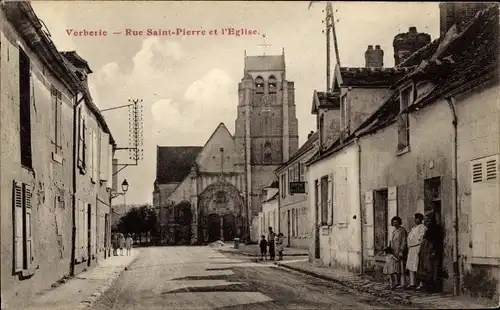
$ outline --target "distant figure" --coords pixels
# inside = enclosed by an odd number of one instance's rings
[[[284,237],[283,233],[279,233],[276,241],[276,245],[277,245],[276,249],[278,253],[278,260],[283,260],[284,242]]]
[[[267,237],[269,248],[269,255],[271,260],[274,260],[275,258],[275,241],[276,235],[273,231],[272,227],[269,227],[268,230],[269,230],[268,235],[268,239]]]
[[[127,237],[125,243],[126,250],[127,256],[130,256],[131,252],[131,248],[133,243],[133,240],[130,234],[127,234]]]
[[[123,234],[121,233],[120,232],[118,242],[119,243],[120,255],[123,256],[124,252],[123,254],[123,249],[125,246],[125,238]]]
[[[261,256],[261,261],[264,260],[264,261],[267,260],[267,246],[268,244],[264,235],[262,235],[261,240],[259,246],[260,246]]]
[[[117,256],[118,255],[117,251],[118,247],[118,237],[116,233],[113,233],[112,236],[112,244],[113,252],[113,256]]]

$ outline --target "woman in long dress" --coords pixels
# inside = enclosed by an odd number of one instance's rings
[[[118,241],[119,243],[120,255],[123,256],[124,252],[123,250],[125,246],[125,238],[123,234],[121,233],[120,232]]]
[[[278,260],[283,260],[284,242],[284,237],[282,233],[279,233],[277,238],[276,239],[276,245],[277,245],[276,249],[278,253]]]
[[[440,226],[435,221],[433,212],[427,212],[423,222],[427,228],[423,237],[419,257],[419,261],[417,274],[420,284],[416,289],[421,289],[425,288],[430,291],[438,290],[440,276],[439,263],[442,258],[442,253],[443,247],[442,240],[442,231]]]
[[[415,226],[411,230],[408,236],[407,242],[408,246],[408,255],[406,267],[410,273],[410,285],[407,287],[410,289],[415,289],[417,285],[416,280],[416,273],[418,269],[420,247],[422,240],[424,234],[427,229],[423,222],[424,217],[422,213],[418,213],[414,215]]]
[[[395,227],[395,229],[392,234],[392,237],[387,248],[385,250],[386,254],[391,254],[386,257],[387,258],[386,265],[384,269],[389,276],[390,284],[390,289],[397,288],[402,288],[404,285],[404,276],[401,275],[404,271],[404,263],[406,258],[407,242],[407,232],[402,226],[402,219],[396,216],[391,219],[391,225]]]

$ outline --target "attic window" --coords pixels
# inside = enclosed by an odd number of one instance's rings
[[[277,89],[277,85],[276,78],[273,76],[272,75],[269,79],[269,83],[268,81],[269,87],[269,93],[276,93]]]
[[[263,78],[259,76],[260,77],[257,77],[255,81],[256,93],[262,94],[263,92],[264,94],[264,82]]]

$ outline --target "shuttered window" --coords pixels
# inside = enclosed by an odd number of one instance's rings
[[[19,272],[23,270],[32,270],[34,260],[33,231],[32,200],[31,186],[20,182],[14,181],[13,188],[13,204],[14,208],[13,213],[14,221],[14,271]]]
[[[321,177],[321,225],[327,225],[328,221],[328,205],[329,199],[328,201],[329,183],[328,176]]]
[[[52,142],[54,146],[54,153],[60,154],[62,149],[62,95],[60,91],[53,85],[51,88],[52,112],[54,118],[53,121],[53,135]]]

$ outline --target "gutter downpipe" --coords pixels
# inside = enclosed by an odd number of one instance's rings
[[[359,137],[360,136],[356,135],[355,142],[357,149],[357,166],[356,166],[358,178],[358,184],[359,214],[359,218],[360,224],[359,222],[360,232],[360,252],[359,256],[360,262],[360,274],[364,274],[364,261],[363,250],[364,252],[363,228],[362,205],[363,205],[362,201],[361,180],[361,146],[359,142]]]
[[[73,109],[73,165],[72,173],[73,181],[72,179],[73,186],[72,201],[72,236],[71,251],[70,272],[70,276],[74,276],[75,268],[76,246],[76,199],[77,183],[76,179],[77,173],[76,174],[77,166],[77,147],[78,145],[77,112],[79,105],[84,101],[84,97],[81,92],[77,92],[74,101],[75,101]],[[83,96],[78,100],[78,94]]]
[[[456,296],[460,295],[460,286],[459,263],[459,254],[458,250],[459,244],[458,209],[458,195],[457,172],[458,168],[457,157],[457,117],[455,107],[456,102],[454,97],[447,97],[446,99],[448,103],[450,109],[452,113],[453,121],[452,120],[453,128],[453,133],[452,142],[453,146],[452,153],[452,195],[453,227],[454,231],[453,254],[453,262],[454,284],[454,295]]]

